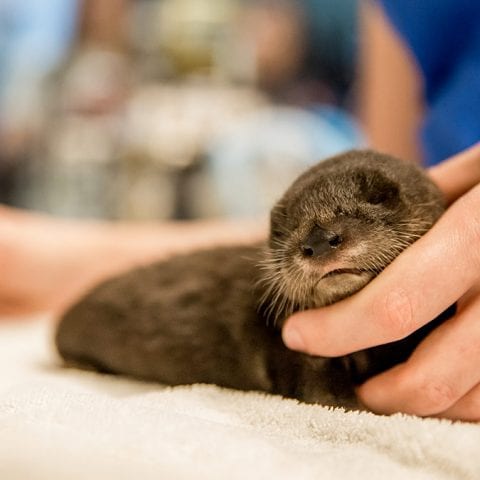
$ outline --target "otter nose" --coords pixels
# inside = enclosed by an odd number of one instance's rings
[[[321,228],[322,227],[315,226],[305,240],[301,246],[302,254],[306,257],[316,257],[329,252],[338,247],[343,241],[342,237],[338,233]]]

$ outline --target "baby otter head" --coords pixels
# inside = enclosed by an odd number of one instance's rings
[[[298,178],[271,211],[271,229],[263,282],[265,286],[264,305],[268,304],[267,313],[284,318],[293,311],[324,306],[345,298],[363,287],[389,264],[399,253],[425,233],[443,212],[443,200],[439,191],[422,170],[414,165],[383,154],[365,150],[348,152],[317,164]]]

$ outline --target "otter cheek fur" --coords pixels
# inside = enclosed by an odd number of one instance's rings
[[[180,256],[131,271],[100,284],[67,311],[61,319],[56,332],[56,346],[67,363],[111,373],[123,374],[171,385],[205,383],[246,390],[261,390],[308,402],[356,408],[355,386],[369,377],[405,360],[434,323],[401,341],[338,358],[315,357],[288,350],[282,343],[280,330],[286,318],[295,311],[324,306],[340,300],[358,291],[377,275],[399,254],[428,230],[443,212],[443,199],[438,189],[421,169],[412,164],[372,151],[365,150],[348,152],[321,162],[300,176],[272,209],[270,238],[267,245],[261,246],[217,248]]]

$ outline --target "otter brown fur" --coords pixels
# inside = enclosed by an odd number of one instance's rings
[[[134,270],[102,283],[69,309],[62,317],[56,333],[56,344],[65,361],[112,373],[124,374],[169,385],[211,383],[236,389],[265,391],[309,402],[350,407],[356,406],[354,386],[367,378],[405,359],[427,332],[422,330],[402,341],[339,358],[315,357],[288,350],[282,342],[280,332],[284,320],[295,311],[323,306],[339,300],[359,290],[381,271],[404,249],[426,232],[443,212],[443,199],[438,189],[422,170],[414,165],[373,151],[349,151],[320,163],[298,178],[271,211],[271,229],[268,245],[224,247],[183,255]]]

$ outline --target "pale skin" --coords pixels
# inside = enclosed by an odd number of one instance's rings
[[[457,313],[426,338],[406,362],[369,380],[358,388],[358,396],[365,406],[377,413],[387,414],[401,412],[423,416],[436,416],[457,420],[480,421],[480,248],[480,143],[432,169],[428,172],[442,190],[449,205],[445,214],[427,234],[404,252],[362,291],[343,301],[325,308],[296,314],[287,321],[283,333],[284,341],[290,348],[321,356],[337,356],[401,339],[429,322],[453,303],[457,302]],[[406,52],[405,48],[380,11],[374,4],[367,4],[364,13],[364,21],[369,30],[363,54],[363,62],[368,68],[368,74],[363,74],[361,85],[362,97],[362,116],[373,146],[401,157],[415,159],[418,154],[416,135],[421,107],[419,99],[421,87],[416,66]],[[394,59],[394,68],[389,68],[388,59]]]

